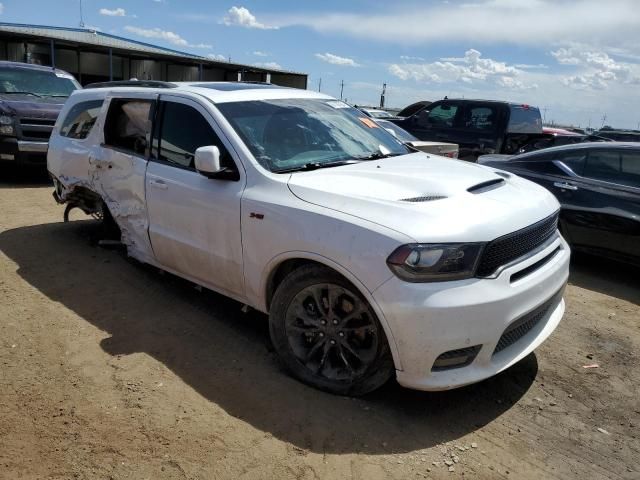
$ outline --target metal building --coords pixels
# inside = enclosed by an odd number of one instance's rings
[[[307,89],[307,74],[213,60],[208,58],[153,45],[89,29],[17,24],[0,22],[0,60],[6,60],[54,66],[73,74],[83,86],[93,82],[134,78],[170,81],[264,81],[283,86]]]

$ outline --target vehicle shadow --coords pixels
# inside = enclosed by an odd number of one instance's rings
[[[485,382],[453,391],[433,393],[411,391],[400,387],[394,382],[363,398],[355,399],[330,395],[305,386],[287,376],[278,365],[270,344],[266,315],[255,312],[243,314],[239,303],[205,290],[200,292],[188,282],[126,259],[122,253],[102,249],[91,244],[100,225],[93,221],[75,221],[17,228],[0,233],[0,251],[16,263],[21,277],[53,301],[57,301],[111,336],[101,342],[101,347],[113,357],[142,351],[161,362],[197,392],[233,416],[298,447],[316,452],[385,454],[415,451],[459,438],[493,421],[514,405],[532,385],[538,370],[537,358],[532,354],[510,369]]]
[[[640,306],[640,290],[638,280],[640,273],[640,267],[629,264],[620,263],[596,256],[582,253],[572,253],[570,283],[582,288],[619,298]]]
[[[35,167],[22,169],[18,169],[12,165],[4,163],[5,164],[0,164],[0,189],[7,188],[35,188],[53,184],[45,167],[37,168]]]

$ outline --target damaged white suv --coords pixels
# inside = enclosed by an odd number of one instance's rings
[[[321,93],[250,83],[189,83],[135,82],[76,91],[69,99],[56,124],[48,149],[48,168],[54,180],[57,200],[91,213],[101,212],[114,219],[129,255],[235,299],[269,315],[271,337],[278,356],[293,375],[308,384],[334,393],[358,395],[378,388],[394,374],[401,385],[422,390],[448,389],[483,380],[513,365],[540,345],[557,326],[564,312],[563,292],[568,276],[569,248],[557,230],[559,206],[553,195],[533,183],[501,171],[411,150],[359,111]]]

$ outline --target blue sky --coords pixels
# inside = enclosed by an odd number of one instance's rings
[[[383,82],[387,83],[387,106],[401,107],[420,99],[435,100],[445,95],[509,100],[537,105],[545,111],[546,120],[600,128],[606,114],[606,124],[635,129],[640,125],[640,16],[637,0],[453,0],[376,2],[361,0],[288,1],[140,0],[83,0],[84,23],[103,31],[206,56],[228,58],[241,63],[265,65],[309,73],[309,88],[317,89],[321,77],[323,92],[339,97],[341,81],[345,80],[344,95],[352,103],[377,104]],[[0,11],[0,21],[65,26],[79,26],[79,0],[2,0]]]

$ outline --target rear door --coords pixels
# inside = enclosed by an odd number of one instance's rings
[[[106,116],[102,133],[102,142],[89,151],[89,174],[91,182],[106,204],[121,230],[123,243],[127,245],[129,254],[142,261],[151,261],[152,254],[147,231],[148,225],[145,198],[145,174],[150,144],[152,121],[156,104],[156,93],[129,93],[126,97],[107,97]]]
[[[460,106],[457,102],[448,102],[435,102],[428,107],[420,111],[411,118],[410,132],[420,140],[431,141],[436,141],[440,140],[449,142],[457,123],[456,120],[461,111]]]
[[[237,159],[232,158],[232,149],[211,115],[204,107],[194,100],[173,95],[161,95],[152,150],[146,177],[146,194],[149,217],[149,235],[156,259],[167,269],[204,284],[237,298],[244,295],[240,217],[241,198],[245,183],[244,173]],[[197,148],[216,144],[221,151],[221,164],[235,174],[222,179],[210,179],[197,172],[194,165],[194,155]]]
[[[610,251],[623,256],[640,258],[640,149],[591,149],[587,155],[582,176],[572,182],[576,189],[566,193],[574,198],[574,202],[581,206],[566,218],[571,230],[571,239],[578,245],[598,251]]]
[[[500,127],[503,120],[501,116],[504,110],[498,104],[487,103],[467,102],[462,105],[462,110],[456,121],[456,125],[452,132],[451,141],[460,145],[459,158],[476,161],[479,155],[485,154],[498,153],[498,143]]]

